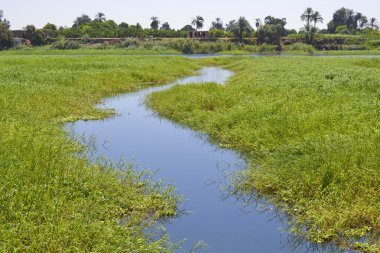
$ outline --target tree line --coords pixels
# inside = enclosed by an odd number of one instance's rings
[[[334,12],[332,20],[328,22],[326,29],[318,29],[317,25],[324,22],[322,15],[311,8],[307,8],[300,17],[304,24],[303,28],[298,31],[291,29],[286,29],[287,22],[286,18],[280,18],[269,16],[265,17],[263,21],[258,18],[254,20],[254,28],[246,17],[241,17],[236,20],[232,20],[224,24],[221,18],[216,18],[209,29],[209,33],[212,38],[223,38],[221,37],[236,38],[242,43],[244,38],[251,37],[256,37],[258,45],[265,43],[275,45],[280,45],[281,38],[290,34],[303,34],[306,43],[312,44],[316,34],[324,34],[328,33],[333,34],[359,34],[374,31],[379,29],[379,24],[376,18],[368,18],[364,15],[351,9],[342,8]],[[29,25],[25,27],[24,38],[29,40],[34,45],[43,45],[48,43],[49,39],[61,36],[68,38],[125,38],[129,37],[140,38],[158,37],[171,38],[187,37],[188,31],[194,31],[203,29],[205,20],[202,16],[197,16],[192,18],[189,24],[178,30],[172,29],[168,22],[162,22],[158,17],[154,16],[150,18],[150,28],[144,28],[139,24],[129,24],[125,22],[118,24],[112,20],[108,20],[103,12],[98,12],[92,19],[88,14],[83,14],[75,19],[71,27],[58,27],[54,24],[48,23],[41,29],[36,29],[35,25]],[[10,31],[10,22],[4,18],[4,12],[0,10],[0,49],[8,48],[12,46],[13,37]]]

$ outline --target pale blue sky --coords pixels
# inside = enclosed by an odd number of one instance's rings
[[[105,13],[107,18],[112,19],[119,23],[123,21],[132,24],[139,22],[145,27],[149,26],[151,16],[158,16],[160,20],[169,22],[172,27],[176,28],[180,28],[189,23],[193,16],[200,15],[205,18],[205,24],[207,29],[215,18],[220,16],[225,23],[240,16],[244,16],[253,24],[255,18],[263,18],[268,15],[287,18],[288,22],[287,28],[292,28],[299,29],[302,25],[299,17],[305,8],[310,7],[321,12],[325,20],[324,26],[331,19],[333,11],[342,7],[350,8],[362,13],[368,17],[375,17],[380,20],[380,0],[266,0],[257,1],[251,0],[192,0],[188,1],[176,0],[69,0],[62,1],[51,0],[0,0],[0,9],[5,10],[5,17],[11,21],[12,29],[20,29],[29,24],[34,24],[39,28],[48,22],[54,23],[59,26],[71,26],[75,18],[83,13],[85,13],[93,17],[95,13],[100,11]]]

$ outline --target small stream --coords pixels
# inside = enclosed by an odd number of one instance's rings
[[[204,241],[209,247],[205,250],[200,250],[196,252],[258,252],[274,253],[281,252],[322,252],[321,248],[309,250],[311,245],[299,243],[287,233],[286,226],[280,219],[276,218],[273,211],[261,212],[252,207],[244,208],[241,202],[232,197],[225,199],[225,194],[219,185],[224,181],[225,172],[244,168],[244,162],[235,152],[228,150],[222,150],[207,142],[207,138],[189,129],[177,125],[168,120],[159,117],[144,105],[144,98],[150,93],[167,89],[177,84],[183,85],[193,83],[215,82],[219,84],[225,84],[234,73],[217,67],[208,67],[201,70],[198,75],[180,79],[174,83],[163,86],[144,89],[136,92],[105,99],[100,108],[114,108],[119,115],[105,120],[93,121],[80,121],[66,125],[76,136],[83,136],[87,138],[95,137],[96,156],[101,155],[119,162],[121,158],[132,162],[142,169],[148,168],[154,170],[159,169],[157,177],[162,178],[175,186],[179,195],[183,195],[186,200],[182,207],[186,209],[186,213],[165,226],[173,243],[186,239],[182,247],[178,252],[188,252],[191,247],[199,241]],[[272,209],[267,204],[259,210]]]

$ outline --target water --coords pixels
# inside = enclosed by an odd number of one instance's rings
[[[264,212],[252,211],[248,208],[243,208],[240,202],[233,198],[223,199],[224,193],[219,183],[223,181],[224,172],[242,168],[245,164],[236,153],[226,150],[221,150],[206,141],[204,137],[191,130],[179,126],[165,119],[160,118],[144,106],[144,99],[146,95],[152,92],[168,89],[176,84],[170,84],[165,86],[149,88],[137,92],[105,99],[102,104],[101,108],[114,108],[119,115],[113,118],[99,121],[79,121],[67,126],[77,135],[84,135],[87,139],[94,135],[97,154],[119,161],[121,157],[127,160],[131,160],[141,168],[159,169],[157,176],[173,184],[180,195],[184,195],[186,200],[183,207],[189,213],[180,217],[172,223],[165,225],[173,242],[187,239],[178,252],[188,252],[192,245],[199,241],[203,241],[209,246],[205,252],[264,252],[268,253],[287,252],[304,252],[308,251],[308,245],[302,244],[295,248],[291,245],[295,242],[289,239],[289,235],[281,228],[287,226],[281,220],[273,218],[272,212]],[[182,85],[193,83],[215,82],[223,85],[233,73],[219,68],[203,68],[198,75],[180,79],[175,83]]]

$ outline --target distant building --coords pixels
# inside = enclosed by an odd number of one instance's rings
[[[208,39],[210,38],[209,33],[208,31],[192,31],[188,32],[188,38],[199,39]]]

